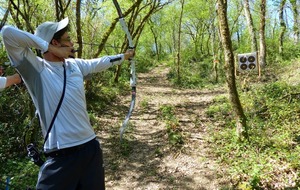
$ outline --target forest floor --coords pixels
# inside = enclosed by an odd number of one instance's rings
[[[106,186],[108,190],[125,190],[129,189],[140,190],[165,190],[169,189],[188,190],[204,190],[229,189],[229,183],[226,176],[224,167],[218,165],[217,160],[211,152],[210,144],[208,140],[209,135],[208,128],[211,124],[204,112],[212,102],[213,98],[226,92],[225,88],[196,90],[186,89],[177,89],[171,86],[167,79],[168,69],[166,66],[159,66],[146,73],[139,73],[138,78],[136,105],[130,120],[128,128],[125,132],[122,143],[120,142],[119,131],[123,119],[128,112],[130,101],[130,96],[121,98],[119,102],[111,106],[111,110],[105,111],[98,122],[101,127],[98,131],[98,135],[101,140],[104,155],[104,159],[106,171]],[[175,108],[176,117],[180,125],[182,133],[184,137],[184,145],[180,148],[175,148],[170,145],[167,134],[166,123],[161,117],[160,108],[166,104]]]

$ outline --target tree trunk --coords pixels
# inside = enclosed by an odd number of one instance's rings
[[[154,24],[154,23],[150,18],[149,21],[150,30],[153,36],[155,48],[156,59],[159,61],[160,59],[160,53],[158,43],[158,35],[156,34],[156,30],[153,28]]]
[[[55,0],[55,4],[56,16],[57,21],[59,21],[63,19],[64,17],[65,19],[65,14],[69,7],[71,2],[71,0],[63,1],[65,0]]]
[[[292,6],[293,16],[294,24],[293,28],[294,36],[294,42],[297,44],[299,41],[299,34],[300,36],[299,27],[299,15],[297,7],[297,0],[290,0],[290,2]]]
[[[259,33],[260,39],[260,45],[259,58],[259,62],[260,66],[265,67],[266,65],[266,45],[265,36],[265,32],[266,10],[266,0],[261,0],[260,20],[260,29]]]
[[[217,12],[218,13],[219,25],[222,43],[224,51],[225,62],[225,66],[226,78],[229,91],[229,96],[233,109],[235,113],[237,134],[240,140],[243,140],[243,137],[249,140],[248,129],[246,120],[247,120],[242,107],[238,94],[235,81],[234,60],[234,55],[232,49],[232,44],[230,34],[227,17],[227,1],[225,0],[219,0],[217,1],[218,5]]]
[[[251,48],[252,52],[256,52],[257,50],[257,44],[255,30],[251,14],[250,10],[249,1],[250,0],[244,0],[244,4],[245,14],[249,30],[249,33],[251,37]]]
[[[78,48],[77,57],[81,58],[82,54],[82,50],[83,46],[82,42],[81,23],[81,0],[77,0],[76,3],[76,28],[77,38],[78,46],[79,46]]]
[[[281,57],[283,54],[283,45],[284,37],[286,29],[286,25],[283,17],[284,8],[286,1],[287,0],[282,0],[280,4],[279,11],[279,15],[280,27],[279,42],[279,53]]]
[[[180,1],[181,5],[181,10],[179,19],[178,34],[177,51],[177,80],[180,84],[181,78],[180,68],[181,56],[181,31],[182,33],[181,28],[182,24],[183,10],[185,1],[183,0]]]
[[[215,14],[215,6],[211,5],[210,8],[210,10],[212,14],[209,16],[211,16],[210,20],[211,20],[210,32],[212,36],[211,39],[211,44],[213,59],[213,70],[215,78],[215,82],[218,83],[218,63],[219,65],[218,54],[216,52],[216,44],[217,44],[216,40],[217,30],[216,32],[215,19],[216,15]]]

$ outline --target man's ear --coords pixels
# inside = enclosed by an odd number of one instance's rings
[[[50,43],[50,44],[54,45],[58,45],[60,42],[58,40],[54,39],[52,39]]]

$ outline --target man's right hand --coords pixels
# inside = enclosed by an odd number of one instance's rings
[[[62,46],[55,46],[51,44],[49,44],[48,51],[55,55],[56,57],[60,58],[60,61],[62,61],[67,58],[71,57],[75,57],[74,47]]]

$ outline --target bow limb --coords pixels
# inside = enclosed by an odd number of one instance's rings
[[[130,108],[120,129],[120,137],[121,141],[129,120],[135,105],[136,95],[136,82],[135,63],[134,58],[132,58],[129,60],[131,68],[130,73],[130,85],[132,89],[131,91],[132,97],[131,103],[130,104]],[[124,18],[122,12],[118,3],[117,0],[113,0],[113,2],[117,10],[119,17],[119,21],[123,31],[124,31],[127,37],[129,45],[129,49],[134,49],[134,45],[133,42],[132,37],[129,31]]]

